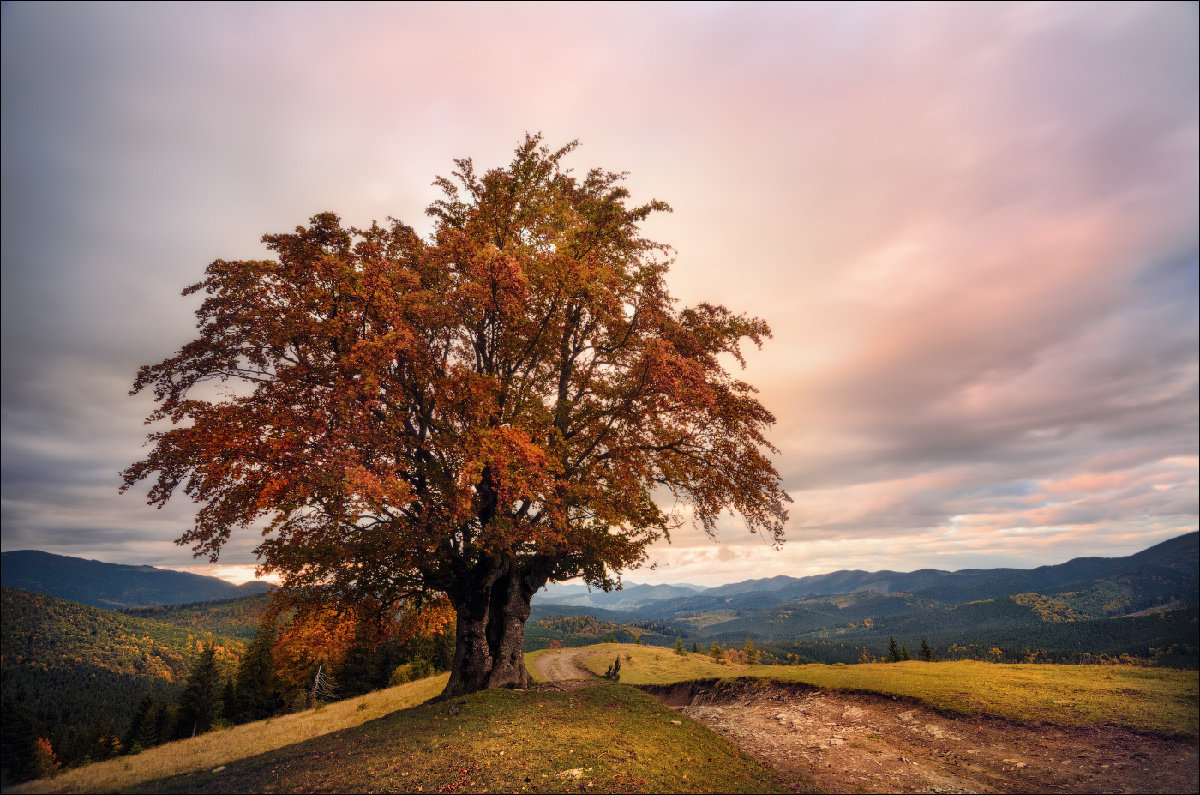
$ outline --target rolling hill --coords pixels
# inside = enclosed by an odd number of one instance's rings
[[[270,585],[258,581],[236,586],[214,577],[152,567],[115,564],[30,550],[3,552],[0,556],[0,581],[4,586],[107,609],[183,604],[251,595],[272,590]]]

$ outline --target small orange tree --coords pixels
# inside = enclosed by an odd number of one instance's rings
[[[437,178],[444,196],[427,208],[436,225],[428,241],[399,221],[354,230],[326,212],[292,233],[264,236],[274,260],[215,261],[185,294],[203,293],[198,338],[161,363],[140,369],[132,391],[152,390],[158,405],[149,420],[168,420],[172,427],[150,433],[151,452],[124,472],[124,488],[154,476],[147,500],[160,507],[180,489],[200,505],[193,528],[178,541],[215,560],[234,529],[266,524],[258,552],[262,570],[279,574],[286,592],[345,601],[369,598],[385,605],[431,593],[444,593],[456,612],[456,652],[448,691],[528,684],[522,648],[531,597],[544,583],[578,577],[605,590],[617,586],[621,570],[644,563],[648,548],[679,520],[658,501],[673,498],[711,535],[722,510],[739,511],[749,528],[780,544],[789,500],[767,455],[775,451],[763,433],[775,420],[756,398],[754,388],[725,371],[722,355],[742,362],[742,341],[758,344],[771,333],[765,322],[709,304],[679,309],[664,284],[671,250],[640,235],[639,224],[668,205],[657,201],[630,207],[621,175],[594,168],[578,179],[559,165],[574,143],[553,151],[528,134],[509,166],[477,174],[470,159],[456,160],[455,179]],[[214,381],[241,384],[219,399],[201,389]]]

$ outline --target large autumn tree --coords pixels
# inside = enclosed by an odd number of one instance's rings
[[[560,164],[575,144],[552,150],[528,135],[509,166],[478,173],[469,159],[455,161],[454,179],[436,179],[444,195],[427,209],[435,228],[427,240],[399,221],[357,230],[324,212],[293,233],[264,236],[274,260],[215,261],[185,294],[202,293],[197,338],[168,360],[140,369],[133,391],[151,390],[158,404],[149,421],[171,423],[150,434],[150,453],[123,473],[125,488],[150,477],[149,503],[162,506],[179,490],[199,504],[194,526],[178,540],[214,561],[234,530],[261,527],[264,539],[257,550],[263,571],[278,574],[287,592],[392,604],[434,593],[446,594],[456,613],[456,652],[447,692],[528,684],[522,650],[531,597],[546,583],[577,577],[606,590],[618,584],[621,571],[645,562],[648,547],[686,518],[713,534],[720,513],[731,510],[772,543],[782,542],[786,503],[764,431],[775,421],[750,386],[727,372],[747,340],[757,345],[771,333],[765,322],[710,304],[679,308],[665,285],[671,250],[642,236],[639,225],[665,203],[632,204],[619,174],[595,168],[579,179]]]

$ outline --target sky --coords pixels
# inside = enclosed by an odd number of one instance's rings
[[[625,171],[635,200],[666,199],[675,212],[652,217],[645,231],[678,252],[667,283],[683,304],[711,301],[766,319],[775,333],[743,373],[779,421],[770,433],[784,486],[794,500],[782,550],[771,549],[732,518],[722,521],[717,543],[688,527],[652,550],[653,567],[626,573],[627,581],[711,584],[781,574],[800,576],[842,569],[1033,567],[1082,555],[1123,556],[1196,528],[1198,519],[1198,24],[1196,3],[936,4],[46,4],[2,5],[2,547],[205,572],[237,581],[253,576],[255,533],[236,535],[214,567],[172,542],[191,524],[195,508],[182,494],[162,511],[146,505],[144,486],[119,495],[119,471],[142,456],[150,398],[127,395],[138,366],[161,361],[194,336],[195,299],[179,296],[212,260],[263,257],[262,234],[287,231],[328,209],[355,226],[395,216],[427,234],[433,179],[466,155],[482,168],[505,165],[526,131],[541,131],[550,145],[581,140],[567,166]]]

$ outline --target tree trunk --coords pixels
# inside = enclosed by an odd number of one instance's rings
[[[503,687],[525,689],[529,683],[529,676],[524,664],[524,625],[530,614],[532,595],[545,583],[545,578],[532,575],[515,564],[507,564],[495,579],[489,577],[452,599],[456,612],[456,646],[451,674],[444,695],[448,696],[484,689]]]

